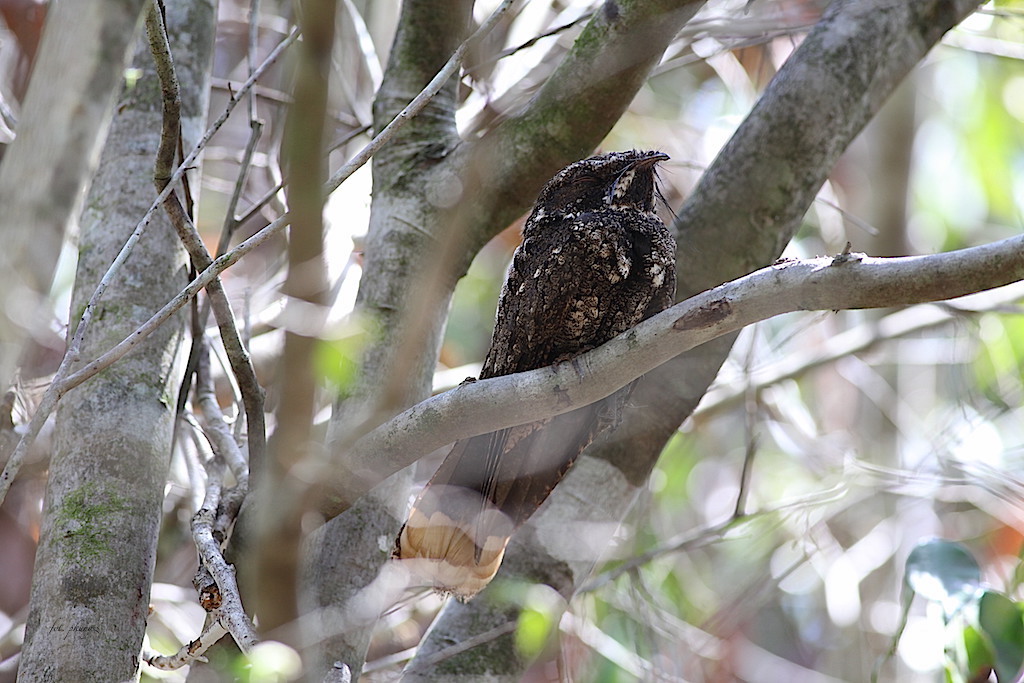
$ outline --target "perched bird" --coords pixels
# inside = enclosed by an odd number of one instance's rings
[[[542,190],[524,227],[524,240],[516,251],[500,296],[493,337],[480,374],[481,379],[526,371],[566,361],[598,346],[673,303],[675,284],[675,241],[655,212],[655,166],[669,156],[655,150],[604,153],[569,165],[553,177]],[[394,556],[438,590],[467,601],[486,586],[496,573],[512,533],[539,508],[580,454],[613,421],[625,395],[621,392],[601,401],[555,417],[461,440],[456,444],[416,500],[395,543]]]

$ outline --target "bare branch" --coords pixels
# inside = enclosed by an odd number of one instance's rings
[[[230,304],[219,278],[214,280],[206,287],[229,362],[241,393],[247,419],[249,438],[249,467],[257,476],[263,463],[266,441],[263,407],[263,391],[259,384],[250,356],[242,343]],[[163,108],[161,142],[158,152],[154,180],[157,190],[162,193],[167,189],[180,134],[180,100],[178,83],[160,11],[154,3],[147,14],[146,28],[161,87]],[[171,221],[196,268],[205,269],[212,263],[212,259],[191,219],[172,190],[164,199],[164,206]]]
[[[517,627],[517,622],[513,620],[506,623],[452,644],[445,649],[432,653],[421,660],[416,660],[417,670],[429,671],[434,666],[461,653],[490,642],[504,635],[514,632]]]
[[[210,367],[209,349],[204,338],[198,362],[196,386],[196,401],[202,420],[203,430],[210,442],[215,455],[223,459],[231,471],[239,486],[243,488],[247,487],[248,470],[244,455],[236,442],[232,433],[225,422],[224,417],[215,395]]]
[[[414,406],[357,441],[346,458],[351,463],[373,463],[355,472],[347,472],[345,481],[335,480],[337,498],[327,505],[326,513],[336,515],[366,490],[423,455],[459,439],[565,412],[605,397],[677,355],[706,342],[760,320],[795,311],[889,307],[949,299],[1004,285],[1024,278],[1024,235],[991,244],[937,255],[894,258],[872,258],[859,254],[803,260],[785,260],[693,297],[653,317],[601,347],[578,357],[573,363],[466,384]]]
[[[235,577],[235,570],[224,558],[220,542],[215,537],[213,531],[222,492],[223,462],[216,458],[208,466],[207,492],[203,505],[192,518],[192,534],[202,563],[216,583],[219,594],[217,599],[209,606],[211,615],[221,622],[232,636],[242,652],[248,652],[259,640],[252,623],[244,612]]]
[[[225,217],[216,252],[218,256],[227,251],[233,233],[243,221],[236,217],[236,210],[247,181],[258,142],[262,135],[263,123],[256,120],[250,120],[250,135],[243,153],[236,182],[225,212]],[[281,188],[277,187],[275,192]]]
[[[300,25],[305,36],[297,51],[292,105],[288,108],[282,152],[285,159],[287,193],[292,220],[287,249],[287,275],[282,290],[286,297],[284,346],[280,361],[280,398],[277,408],[274,447],[261,480],[256,481],[254,510],[274,505],[274,515],[261,515],[256,523],[252,548],[242,568],[253,576],[254,606],[263,632],[270,632],[295,620],[299,615],[297,584],[302,528],[303,494],[291,472],[309,456],[312,445],[311,433],[316,407],[317,378],[313,365],[320,328],[326,316],[325,298],[327,281],[323,250],[324,227],[323,222],[325,164],[323,134],[327,104],[327,78],[334,35],[336,0],[302,0],[298,4]],[[301,320],[314,326],[298,333],[294,324]]]
[[[180,123],[181,109],[180,92],[164,22],[162,2],[155,0],[150,3],[145,16],[146,33],[160,84],[163,113],[161,124],[161,137],[156,156],[154,177],[157,179],[158,191],[163,189],[174,169],[174,162],[180,136]]]
[[[872,320],[830,337],[821,347],[809,355],[805,352],[782,359],[766,367],[757,368],[751,372],[747,381],[742,384],[715,384],[707,392],[695,414],[704,415],[733,404],[749,391],[757,392],[788,379],[799,377],[815,369],[852,355],[865,353],[889,341],[937,327],[986,311],[1009,312],[1008,303],[1024,298],[1024,287],[1012,285],[991,293],[974,295],[968,303],[953,305],[947,303],[898,311],[878,320]]]
[[[172,655],[162,655],[150,652],[143,652],[143,660],[149,665],[161,670],[174,670],[198,661],[206,661],[202,655],[228,632],[219,620],[212,620],[204,629],[198,638],[185,645],[176,653]]]
[[[600,574],[584,585],[580,587],[579,592],[590,592],[598,589],[621,576],[666,555],[683,552],[721,541],[728,532],[750,521],[773,515],[790,513],[831,504],[841,500],[848,495],[851,486],[850,482],[844,480],[829,488],[814,492],[775,506],[752,512],[735,512],[722,522],[688,531],[651,550],[635,556]]]

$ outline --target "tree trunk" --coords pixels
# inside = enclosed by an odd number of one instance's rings
[[[19,681],[88,680],[121,681],[137,678],[169,460],[177,390],[181,382],[184,317],[179,315],[116,365],[64,397],[56,414],[56,449],[52,457]],[[73,325],[116,254],[154,198],[153,167],[160,134],[161,95],[147,41],[141,40],[134,61],[143,76],[122,94],[81,221],[80,252],[71,310]],[[186,255],[168,221],[159,214],[101,300],[82,348],[85,361],[128,335],[187,282]],[[182,129],[188,147],[198,139],[205,123],[213,38],[214,6],[209,0],[167,5],[167,23],[182,88]]]

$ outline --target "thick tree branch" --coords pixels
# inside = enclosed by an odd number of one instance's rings
[[[123,680],[136,678],[148,602],[170,454],[174,417],[173,388],[181,383],[180,351],[186,322],[179,316],[147,341],[136,355],[62,403],[58,411],[32,596],[20,674],[26,680]],[[82,342],[81,355],[87,358],[135,329],[141,316],[177,292],[186,271],[185,254],[164,221],[159,224],[126,262],[119,260],[154,192],[147,180],[159,142],[160,93],[147,44],[142,40],[134,56],[141,73],[133,89],[123,89],[82,216],[80,250],[71,305],[73,322],[92,305],[96,322]],[[167,17],[175,45],[188,45],[178,66],[189,77],[182,79],[193,90],[180,118],[186,130],[201,131],[206,114],[204,93],[213,43],[212,4],[201,0],[171,7]],[[64,640],[50,638],[48,623],[80,623],[77,637]],[[103,541],[89,550],[80,544],[87,534]],[[77,508],[103,512],[70,518],[67,511]],[[119,277],[109,280],[112,259],[121,267]],[[107,289],[97,306],[99,290]],[[73,71],[73,59],[63,66]],[[65,373],[73,366],[61,363]]]
[[[376,129],[381,130],[385,124],[395,118],[408,102],[450,62],[453,52],[461,52],[458,62],[465,53],[465,45],[458,45],[469,32],[473,1],[457,0],[440,3],[418,0],[408,0],[402,3],[401,15],[383,79],[374,101],[373,113]],[[455,124],[457,80],[450,77],[457,73],[457,69],[448,74],[436,96],[432,98],[423,115],[417,118],[400,137],[399,144],[377,159],[375,166],[396,180],[403,174],[402,165],[408,162],[409,146],[421,148],[412,155],[429,157],[431,153],[423,143],[442,148],[452,144],[458,139]],[[504,15],[511,3],[506,3],[499,14]]]
[[[459,70],[470,46],[488,34],[510,9],[513,0],[504,0],[486,21],[466,40],[460,45],[422,90],[386,124],[374,138],[348,162],[333,173],[327,183],[327,193],[333,192],[349,177],[397,135],[402,127],[415,120],[422,111]]]
[[[451,289],[447,253],[460,237],[460,226],[439,218],[445,212],[437,207],[453,178],[445,175],[439,187],[428,187],[436,177],[437,160],[458,142],[454,125],[454,78],[472,44],[487,35],[510,10],[514,0],[504,0],[477,30],[459,45],[418,95],[382,129],[377,139],[395,138],[391,145],[373,158],[374,191],[363,276],[360,281],[359,305],[362,312],[373,316],[383,338],[365,351],[361,395],[371,395],[376,405],[361,406],[360,415],[345,414],[350,424],[382,419],[426,396],[440,341],[446,311]],[[386,113],[392,110],[397,91],[399,101],[406,101],[413,85],[422,83],[434,72],[426,66],[440,61],[440,51],[460,36],[448,27],[438,29],[434,9],[421,1],[403,4],[403,14],[385,79],[375,105],[375,124],[381,128]],[[453,3],[445,14],[453,25],[469,19],[470,5]],[[420,46],[410,42],[431,32],[443,35],[443,41],[432,35],[426,42],[427,54],[418,54]],[[410,110],[421,112],[398,134],[397,127],[405,124]],[[435,252],[431,258],[421,258],[426,250]],[[328,184],[334,188],[340,169]]]
[[[526,108],[503,122],[477,142],[458,149],[446,163],[473,186],[464,191],[467,233],[463,245],[465,266],[482,245],[529,207],[544,181],[567,164],[589,155],[616,123],[680,29],[704,4],[703,0],[634,2],[609,0],[596,11],[569,52]]]
[[[841,154],[915,65],[921,61],[936,42],[979,4],[977,0],[927,0],[895,4],[886,0],[845,0],[832,3],[823,17],[779,71],[743,123],[719,153],[679,213],[674,225],[679,236],[679,296],[686,297],[764,266],[781,254]]]
[[[572,410],[605,397],[677,355],[750,324],[788,312],[890,307],[949,299],[1004,285],[1024,278],[1024,235],[992,244],[935,255],[893,258],[871,258],[859,253],[804,260],[785,260],[690,298],[631,329],[601,347],[562,365],[470,383],[420,403],[375,429],[354,444],[350,461],[374,464],[355,473],[347,471],[345,483],[339,482],[341,498],[330,511],[335,514],[377,482],[415,461],[419,457],[456,440]]]

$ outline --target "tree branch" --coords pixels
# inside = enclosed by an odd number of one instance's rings
[[[296,54],[297,61],[292,104],[287,112],[282,150],[286,171],[286,187],[292,220],[287,249],[287,275],[282,290],[286,297],[284,346],[280,361],[280,399],[277,407],[274,443],[262,482],[257,482],[256,498],[247,512],[256,518],[249,522],[255,531],[243,568],[253,576],[251,593],[263,633],[272,631],[294,621],[299,616],[298,593],[298,568],[302,535],[303,485],[295,479],[294,468],[311,457],[313,447],[312,425],[316,409],[317,378],[313,363],[321,327],[326,317],[327,278],[323,250],[324,181],[326,174],[323,134],[326,116],[328,81],[336,11],[336,0],[303,0],[298,3],[299,19],[304,38]],[[313,332],[302,330],[295,323],[314,324]]]
[[[1009,304],[1024,297],[1024,288],[1015,285],[1003,287],[997,291],[976,295],[962,305],[941,304],[900,310],[877,320],[869,320],[832,336],[810,355],[804,352],[784,357],[769,365],[750,370],[747,381],[739,383],[716,383],[703,398],[695,414],[705,415],[733,405],[748,392],[758,393],[785,380],[801,377],[816,369],[853,355],[866,353],[888,342],[973,317],[985,312],[1020,313],[1020,308]]]
[[[788,312],[890,307],[949,299],[1012,283],[1024,277],[1024,235],[990,244],[936,255],[893,258],[872,258],[858,253],[804,260],[782,260],[773,265],[690,298],[634,327],[606,344],[567,363],[528,372],[469,383],[420,403],[375,429],[354,444],[347,460],[374,464],[337,481],[339,499],[327,507],[332,517],[386,476],[414,462],[419,457],[456,440],[570,411],[605,397],[677,355],[750,324]]]
[[[504,121],[476,143],[457,150],[445,163],[474,186],[462,194],[475,200],[468,203],[464,224],[470,226],[463,244],[465,265],[481,246],[529,207],[544,181],[570,162],[586,157],[614,126],[682,26],[705,4],[703,0],[657,0],[650,2],[606,2],[594,14],[566,56],[525,109]],[[477,196],[487,196],[487,202],[475,201]]]
[[[264,464],[266,441],[263,407],[263,390],[260,386],[248,352],[241,340],[230,303],[219,279],[215,278],[206,287],[228,359],[241,393],[246,415],[249,440],[249,468],[254,477],[258,477]],[[171,184],[174,157],[180,138],[180,115],[181,107],[178,83],[160,8],[154,2],[146,16],[146,29],[160,85],[162,98],[162,118],[160,143],[156,157],[154,180],[157,192],[162,194]],[[165,210],[197,270],[203,270],[211,265],[212,259],[190,217],[172,188],[163,201]]]
[[[685,297],[762,267],[782,253],[838,158],[898,85],[945,33],[978,6],[978,0],[933,0],[895,4],[886,0],[848,0],[834,3],[777,74],[744,121],[707,170],[680,211],[673,227],[681,237],[677,254],[679,295]]]

